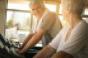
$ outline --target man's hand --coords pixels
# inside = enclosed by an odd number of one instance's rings
[[[16,52],[19,54],[24,55],[26,53],[22,53],[24,52],[20,49],[16,49]]]
[[[32,37],[34,34],[29,34],[25,40],[24,39],[23,43],[21,47],[19,47],[19,49],[23,49],[24,47]]]

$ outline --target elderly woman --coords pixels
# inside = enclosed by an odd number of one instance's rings
[[[61,0],[62,8],[63,13],[61,14],[63,15],[65,20],[66,20],[67,24],[67,26],[62,28],[62,30],[60,32],[51,43],[42,50],[35,56],[33,57],[36,58],[88,58],[88,43],[87,45],[88,39],[88,35],[87,37],[88,31],[88,24],[84,21],[82,19],[81,15],[84,8],[84,5],[83,0]]]

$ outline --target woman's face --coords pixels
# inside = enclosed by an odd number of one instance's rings
[[[70,12],[63,7],[62,8],[62,14],[65,20],[68,21],[69,21],[70,17]]]
[[[66,24],[70,24],[72,20],[71,17],[72,16],[70,11],[62,7],[62,11],[63,19],[68,23]]]

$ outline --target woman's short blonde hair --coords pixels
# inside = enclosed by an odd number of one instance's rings
[[[69,11],[73,13],[80,14],[81,16],[83,9],[84,11],[84,0],[61,0],[62,8],[64,10],[65,10]]]

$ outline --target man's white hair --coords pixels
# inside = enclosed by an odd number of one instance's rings
[[[68,11],[76,13],[76,14],[80,14],[81,16],[83,9],[84,11],[84,0],[61,0],[62,6],[63,9]]]
[[[43,1],[41,0],[31,0],[31,3],[43,3]]]
[[[42,7],[44,7],[44,3],[43,0],[31,0],[31,1],[30,5],[34,4],[38,4]]]

